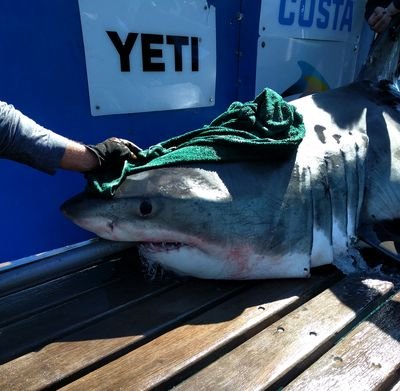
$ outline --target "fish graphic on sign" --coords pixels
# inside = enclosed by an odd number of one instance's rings
[[[284,91],[280,94],[284,97],[288,97],[294,95],[306,96],[307,95],[318,92],[322,92],[331,89],[328,83],[318,70],[317,70],[310,64],[306,62],[302,61],[298,61],[298,64],[301,70],[301,76],[297,81]]]

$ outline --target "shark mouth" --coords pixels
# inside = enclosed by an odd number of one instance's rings
[[[207,278],[218,279],[227,275],[232,276],[236,268],[236,264],[229,261],[220,245],[210,243],[197,237],[193,237],[183,234],[172,235],[171,232],[165,233],[159,232],[160,239],[158,242],[153,233],[153,238],[146,238],[144,241],[137,241],[139,256],[145,267],[148,266],[152,270],[156,263],[168,272],[170,271],[179,276],[188,276],[200,278]]]
[[[138,244],[139,256],[143,266],[143,269],[148,278],[155,279],[159,277],[163,278],[165,274],[172,271],[176,276],[186,276],[192,274],[185,272],[186,267],[183,266],[188,263],[191,264],[193,258],[190,253],[194,250],[196,252],[196,248],[190,245],[179,242],[139,242]],[[193,265],[188,268],[192,269]]]
[[[158,252],[162,252],[177,251],[181,248],[185,246],[185,247],[189,247],[189,245],[183,243],[177,242],[140,242],[138,245],[140,249],[146,251],[154,253]]]

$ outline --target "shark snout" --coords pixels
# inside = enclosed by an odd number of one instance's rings
[[[64,202],[60,207],[61,212],[67,217],[71,219],[73,219],[81,214],[85,212],[85,206],[88,205],[87,195],[83,194],[85,193],[81,193]]]
[[[105,200],[98,198],[92,197],[85,193],[80,193],[63,203],[60,208],[62,213],[69,219],[73,221],[77,225],[102,237],[106,238],[111,237],[114,230],[115,223],[112,219],[107,217],[100,213],[101,207],[105,204]]]
[[[100,197],[96,197],[87,193],[83,192],[74,196],[63,203],[60,208],[63,214],[70,219],[75,221],[76,218],[92,217],[96,215],[105,215],[108,209],[107,207],[109,204],[108,200]]]

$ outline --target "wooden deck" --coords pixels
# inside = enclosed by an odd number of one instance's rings
[[[307,390],[400,390],[400,290],[397,278],[371,275],[345,277],[332,267],[317,269],[310,280],[276,280],[248,282],[225,282],[170,278],[151,282],[138,270],[128,253],[70,274],[4,295],[0,299],[0,391],[51,389],[76,390],[143,390],[152,389],[169,390],[258,390],[262,389]]]

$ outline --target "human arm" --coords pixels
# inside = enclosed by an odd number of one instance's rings
[[[17,161],[30,166],[47,173],[54,173],[59,166],[65,151],[69,140],[39,125],[34,121],[17,110],[11,105],[4,102],[0,102],[0,157]]]
[[[368,1],[366,9],[366,15],[367,21],[371,28],[373,30],[378,33],[381,33],[387,29],[391,22],[393,17],[399,13],[400,13],[400,0],[394,0],[390,2],[384,1]],[[373,5],[378,5],[372,9]]]
[[[135,160],[135,154],[141,149],[129,141],[116,138],[110,138],[96,145],[85,145],[69,139],[39,125],[9,104],[0,101],[0,157],[14,160],[53,175],[57,168],[60,168],[82,172],[92,171],[99,168],[107,169],[107,164],[119,164],[126,160]]]
[[[84,145],[71,140],[68,140],[65,150],[60,162],[59,167],[63,169],[82,172],[87,172],[95,169],[99,167],[99,161],[96,155]]]

